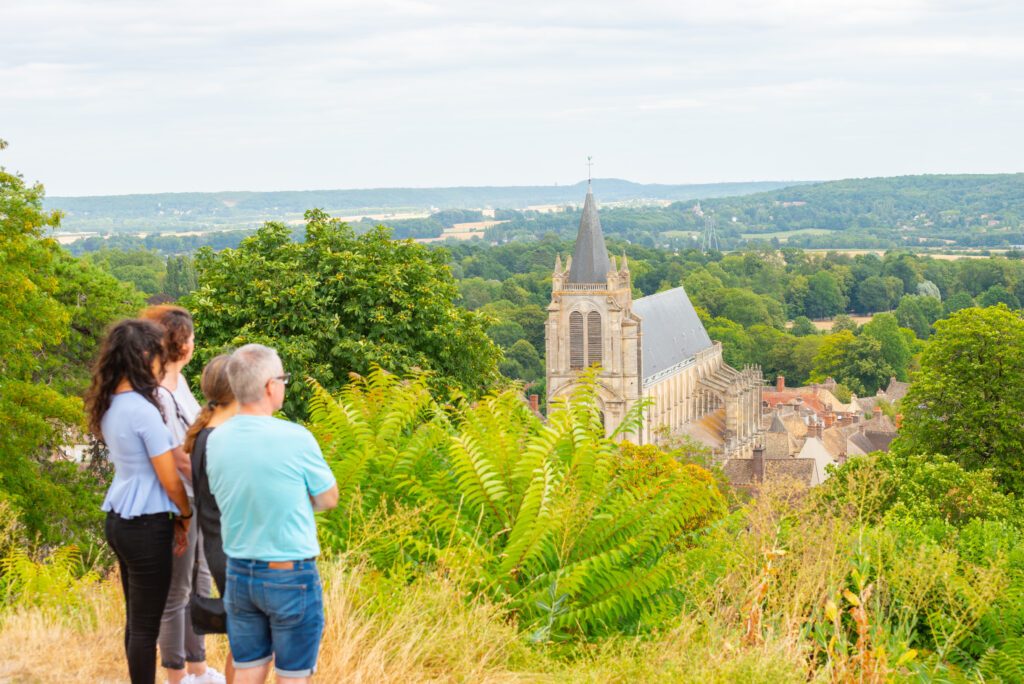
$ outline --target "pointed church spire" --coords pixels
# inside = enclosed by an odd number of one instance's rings
[[[556,262],[554,272],[558,274],[562,273],[562,264],[560,254],[556,254]]]
[[[599,219],[595,200],[589,186],[585,201],[568,278],[569,283],[602,283],[606,281],[610,263]]]
[[[621,269],[624,273],[629,271],[628,267],[628,263],[626,254],[623,250],[621,265]]]

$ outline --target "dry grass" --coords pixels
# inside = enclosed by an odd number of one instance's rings
[[[491,606],[466,604],[452,587],[443,581],[423,582],[409,588],[389,611],[378,608],[386,603],[373,586],[365,586],[369,576],[361,572],[349,572],[337,565],[324,566],[327,623],[320,658],[318,680],[326,682],[420,682],[463,681],[498,682],[535,680],[528,672],[517,674],[508,670],[510,663],[525,665],[530,652],[512,627],[505,623]],[[97,584],[73,613],[26,609],[6,616],[0,626],[0,682],[37,683],[81,681],[119,683],[128,682],[122,644],[123,602],[116,577]],[[227,641],[222,637],[207,637],[208,661],[217,668],[224,662]]]
[[[676,628],[644,640],[624,637],[578,647],[530,645],[496,606],[468,599],[452,581],[433,575],[404,586],[361,569],[349,570],[339,563],[322,566],[328,610],[317,679],[322,682],[605,682],[690,681],[713,682],[799,682],[808,681],[800,645],[788,639],[770,639],[753,647],[743,643],[741,631],[727,623],[683,614]],[[6,615],[0,625],[0,682],[24,684],[83,681],[116,684],[128,681],[122,648],[122,599],[116,577],[96,584],[72,612],[28,608]],[[218,666],[224,661],[225,639],[213,636],[206,641],[211,665]]]

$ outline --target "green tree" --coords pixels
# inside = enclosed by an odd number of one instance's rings
[[[978,299],[978,305],[981,307],[989,307],[1003,304],[1012,309],[1016,309],[1020,308],[1020,302],[1014,294],[1008,291],[1003,285],[998,284],[992,286],[980,295]]]
[[[948,317],[951,313],[975,306],[974,299],[967,293],[962,291],[954,294],[945,301],[943,305],[943,314]]]
[[[166,275],[163,292],[174,299],[180,299],[195,290],[198,285],[194,262],[190,256],[186,255],[168,257],[166,264]]]
[[[807,383],[813,370],[814,361],[824,337],[820,335],[811,335],[799,338],[789,335],[780,335],[768,349],[759,354],[754,354],[752,362],[760,364],[767,377],[783,375],[792,386],[799,386]]]
[[[495,300],[499,299],[501,294],[501,283],[497,281],[490,281],[476,276],[459,281],[458,286],[460,293],[460,303],[469,310],[476,310]]]
[[[881,343],[881,355],[893,370],[897,379],[905,382],[908,378],[908,371],[912,355],[912,350],[906,339],[902,334],[895,315],[888,313],[876,314],[872,319],[862,327],[861,334],[875,338]]]
[[[911,329],[919,339],[928,339],[931,334],[933,323],[941,317],[943,309],[942,304],[938,299],[927,295],[905,295],[900,301],[895,313],[900,327]]]
[[[814,326],[813,322],[805,316],[798,316],[793,321],[791,332],[794,336],[802,337],[803,336],[818,334],[818,329]]]
[[[82,388],[98,338],[109,321],[140,300],[110,277],[68,256],[54,240],[44,237],[46,231],[59,225],[60,215],[43,210],[44,188],[39,184],[26,184],[21,176],[0,167],[0,310],[5,318],[0,326],[0,456],[0,499],[9,499],[31,534],[37,534],[44,544],[76,542],[83,545],[95,537],[101,516],[99,510],[100,483],[89,473],[60,458],[60,449],[72,439],[82,439],[84,417],[81,399],[73,394]]]
[[[1024,472],[1020,467],[1020,456],[1024,449],[1024,432],[1020,429],[1024,408],[1024,356],[1019,352],[1024,346],[1024,322],[1019,315],[1002,305],[991,308],[966,308],[935,324],[936,333],[921,357],[921,367],[903,402],[904,418],[897,445],[903,453],[914,454],[934,453],[947,455],[969,469],[991,468],[1003,486],[1019,495],[1024,493]]]
[[[812,382],[821,382],[830,376],[860,396],[872,395],[896,373],[882,355],[882,343],[876,338],[866,335],[856,336],[848,330],[843,331],[825,336],[814,360],[814,366],[811,378]]]
[[[808,291],[805,301],[805,314],[811,318],[826,318],[836,315],[845,309],[847,301],[836,278],[829,271],[817,271],[808,280]]]
[[[900,279],[890,276],[883,277],[879,276],[872,276],[867,278],[858,285],[856,299],[858,312],[868,314],[878,311],[887,311],[892,309],[903,293],[903,284]]]
[[[504,349],[509,349],[518,341],[525,339],[526,334],[522,326],[511,320],[502,320],[496,322],[487,328],[487,333],[493,341]]]
[[[860,327],[852,317],[846,314],[839,314],[834,319],[831,327],[830,332],[835,333],[840,332],[845,330],[855,334],[859,331]]]
[[[383,225],[357,236],[352,228],[317,209],[307,212],[305,241],[294,243],[288,226],[269,222],[237,248],[216,253],[202,250],[196,259],[200,287],[182,301],[195,314],[200,362],[221,350],[249,342],[259,342],[278,348],[286,369],[300,377],[311,377],[332,390],[345,385],[351,372],[366,374],[374,364],[402,373],[417,368],[432,372],[434,387],[442,392],[457,389],[476,397],[497,379],[500,352],[486,336],[484,316],[455,306],[459,293],[447,264],[447,254],[407,240],[395,241]],[[284,410],[292,417],[304,416],[308,389],[301,382],[289,395]]]
[[[525,339],[520,339],[515,342],[507,352],[500,366],[502,374],[508,377],[531,383],[539,380],[544,377],[545,373],[543,362],[535,347]]]
[[[112,275],[120,281],[133,284],[138,290],[148,295],[154,295],[163,291],[167,265],[164,260],[156,252],[143,249],[128,251],[117,249],[104,249],[84,256],[86,260]]]

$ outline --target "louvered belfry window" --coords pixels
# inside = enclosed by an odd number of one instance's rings
[[[602,331],[602,324],[600,312],[592,311],[587,316],[587,366],[600,365],[603,363]]]
[[[570,369],[576,370],[584,368],[584,321],[582,313],[575,311],[570,314]]]

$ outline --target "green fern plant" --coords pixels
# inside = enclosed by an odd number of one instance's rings
[[[325,547],[342,551],[370,547],[369,555],[377,566],[395,572],[426,565],[457,569],[474,590],[506,603],[524,626],[549,639],[637,629],[645,615],[664,614],[666,604],[677,600],[676,579],[666,560],[685,532],[724,513],[724,500],[708,472],[692,467],[664,468],[645,478],[624,475],[620,445],[605,436],[595,395],[595,378],[590,375],[570,398],[554,402],[547,422],[538,419],[514,390],[489,395],[473,405],[440,406],[432,400],[423,374],[401,379],[375,368],[367,377],[356,377],[335,398],[312,382],[311,425],[339,482],[343,504],[323,517],[321,532]],[[415,511],[415,523],[369,528],[370,520],[384,520],[400,512],[406,522]],[[638,405],[624,421],[621,433],[636,431],[642,414]]]
[[[82,554],[74,544],[57,548],[41,560],[37,560],[23,547],[12,548],[0,562],[0,589],[4,597],[4,604],[9,607],[22,606],[69,607],[76,605],[82,589],[99,580],[99,575],[93,570],[83,571]]]

